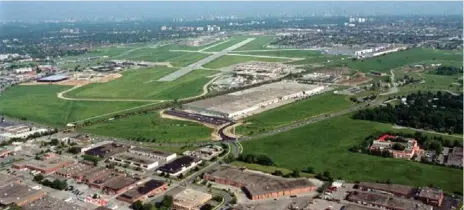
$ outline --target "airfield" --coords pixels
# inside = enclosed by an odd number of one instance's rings
[[[236,136],[264,136],[242,143],[244,154],[266,154],[283,170],[312,167],[318,172],[329,170],[333,176],[349,180],[383,181],[388,179],[396,183],[419,185],[427,185],[434,181],[448,191],[462,192],[462,173],[455,169],[382,158],[349,152],[348,148],[374,132],[397,131],[391,124],[377,123],[350,119],[350,113],[336,114],[357,106],[349,97],[362,97],[379,93],[384,98],[400,96],[417,91],[447,91],[458,94],[462,93],[462,75],[451,76],[430,74],[423,70],[411,69],[413,65],[429,65],[437,63],[462,66],[462,52],[455,52],[418,48],[414,48],[362,61],[350,59],[346,56],[324,54],[314,50],[300,49],[270,49],[265,46],[272,40],[272,36],[233,36],[227,39],[199,47],[185,46],[177,44],[138,44],[99,49],[85,55],[65,57],[59,63],[61,68],[73,70],[76,66],[89,67],[108,60],[124,60],[154,62],[158,65],[117,72],[121,77],[103,82],[92,82],[85,84],[67,85],[50,83],[37,85],[31,84],[12,87],[1,95],[0,111],[4,115],[57,127],[64,127],[68,124],[78,124],[96,120],[103,121],[77,129],[77,131],[100,135],[154,143],[191,143],[212,141],[212,133],[215,129],[192,120],[184,119],[163,118],[160,111],[185,103],[211,99],[226,94],[211,88],[216,80],[226,74],[230,74],[228,69],[235,65],[253,61],[274,62],[293,66],[305,74],[317,73],[332,78],[339,78],[338,82],[330,85],[333,90],[297,100],[239,119],[240,125],[234,129]],[[387,81],[392,78],[402,78],[406,75],[423,80],[423,82],[405,86],[393,86],[386,94],[377,90],[363,89],[342,94],[335,91],[366,85],[371,82]],[[284,130],[286,126],[315,119],[325,119],[290,130]],[[126,117],[114,117],[150,108],[151,112],[142,112]],[[248,166],[272,172],[276,168],[268,169],[264,166]],[[439,177],[451,177],[452,182],[440,181]],[[263,135],[274,130],[283,130],[274,135]],[[383,74],[379,76],[371,75],[372,70]],[[417,174],[414,176],[395,176],[400,174]],[[321,80],[318,85],[329,85]],[[406,128],[403,132],[415,132]]]

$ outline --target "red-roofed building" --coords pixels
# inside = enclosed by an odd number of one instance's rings
[[[372,151],[385,151],[385,150],[390,152],[394,158],[409,159],[410,159],[415,155],[422,155],[425,151],[419,147],[416,140],[414,139],[408,139],[397,136],[393,136],[386,134],[377,139],[376,141],[375,139],[370,147],[371,152]],[[402,150],[398,150],[393,148],[394,144],[398,144],[404,147],[404,149]]]

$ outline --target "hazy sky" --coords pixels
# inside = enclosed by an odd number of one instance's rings
[[[211,15],[228,16],[232,15],[241,16],[270,15],[322,15],[326,13],[345,15],[417,15],[429,14],[432,15],[462,15],[463,2],[445,2],[441,1],[433,2],[401,2],[397,1],[389,2],[301,2],[265,2],[261,1],[255,2],[195,2],[191,1],[183,2],[175,1],[177,2],[4,2],[0,1],[0,19],[5,20],[44,20],[74,18],[78,19],[87,18],[131,17],[150,18],[193,17],[204,15]]]

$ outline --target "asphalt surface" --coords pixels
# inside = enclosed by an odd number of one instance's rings
[[[200,68],[204,65],[218,58],[223,56],[229,52],[238,48],[250,42],[256,38],[249,38],[247,39],[234,45],[214,54],[194,63],[182,68],[177,71],[174,72],[159,79],[157,80],[164,82],[169,81],[173,81],[180,77],[187,74],[192,71]]]
[[[179,117],[196,121],[209,124],[216,125],[222,125],[228,123],[232,122],[231,121],[227,119],[219,117],[208,116],[194,113],[191,113],[179,110],[171,109],[172,110],[167,110],[163,113],[166,114],[171,115],[177,117]]]

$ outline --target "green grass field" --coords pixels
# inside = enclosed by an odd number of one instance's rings
[[[237,128],[236,132],[241,134],[250,135],[266,131],[296,121],[322,114],[344,109],[349,107],[353,104],[343,95],[338,95],[331,93],[324,93],[326,94],[317,95],[310,98],[292,103],[255,115],[245,119],[249,124],[243,125]]]
[[[204,65],[205,68],[217,69],[225,67],[236,64],[243,63],[251,61],[256,61],[277,62],[283,62],[288,61],[287,59],[269,58],[252,57],[248,56],[224,55],[226,56],[224,56],[220,57]]]
[[[421,62],[425,62],[429,63],[435,60],[439,63],[445,61],[455,63],[455,64],[460,62],[462,67],[462,60],[463,54],[453,51],[444,51],[431,49],[421,48],[414,48],[407,50],[367,59],[354,61],[350,60],[341,61],[340,63],[348,65],[349,68],[365,72],[374,71],[383,72],[387,72],[392,69],[407,65],[414,64]]]
[[[143,105],[148,103],[136,102],[120,102],[116,103],[112,102],[71,101],[64,100],[57,98],[57,93],[70,88],[70,86],[50,85],[38,85],[34,86],[16,86],[9,89],[0,96],[0,113],[10,117],[21,118],[36,122],[54,126],[63,126],[67,123],[85,119],[91,117],[130,108]]]
[[[463,77],[460,75],[451,76],[445,75],[438,75],[426,73],[418,73],[416,77],[422,76],[424,78],[425,82],[425,83],[414,84],[410,84],[405,86],[400,87],[400,93],[404,94],[405,93],[415,92],[420,90],[421,91],[435,91],[439,90],[444,91],[451,91],[459,94],[463,92],[463,90],[461,86],[452,84],[458,82],[458,79]]]
[[[202,93],[203,89],[203,85],[212,79],[206,77],[218,73],[210,70],[199,70],[193,71],[182,77],[170,82],[160,82],[156,80],[164,76],[177,70],[173,68],[159,67],[155,67],[153,68],[129,70],[123,73],[124,76],[115,80],[106,83],[96,84],[90,84],[77,89],[66,94],[66,96],[80,98],[116,98],[121,99],[125,98],[136,99],[154,99],[167,100],[178,99],[197,95]]]
[[[319,63],[328,66],[333,65],[338,62],[340,62],[342,58],[346,58],[346,56],[336,56],[321,54],[323,55],[315,55],[310,57],[306,57],[306,58],[307,59],[290,62],[289,63],[289,64],[298,65],[305,65]]]
[[[160,62],[170,62],[173,66],[178,67],[183,67],[202,59],[208,56],[207,54],[199,53],[184,52],[170,51],[179,48],[177,45],[168,45],[163,47],[153,48],[143,48],[134,51],[123,56],[119,57],[119,59],[123,59],[139,61]]]
[[[81,129],[81,131],[99,135],[123,138],[131,138],[144,137],[150,139],[156,139],[156,142],[187,142],[204,141],[210,139],[211,130],[208,128],[199,124],[191,122],[174,120],[161,118],[158,113],[151,113],[151,114],[132,116],[127,118],[115,120],[104,123],[94,125]]]
[[[366,137],[376,132],[382,132],[393,129],[391,125],[367,121],[354,120],[345,115],[305,126],[269,137],[255,140],[242,142],[244,153],[266,154],[280,167],[291,169],[297,168],[302,169],[312,166],[316,172],[330,171],[334,178],[340,178],[352,181],[384,181],[389,179],[394,183],[421,186],[432,184],[438,186],[449,192],[462,192],[463,178],[462,170],[445,167],[429,165],[403,160],[373,156],[347,151],[351,146],[359,144]],[[400,130],[405,133],[408,130]]]
[[[275,172],[277,170],[279,170],[283,172],[283,174],[287,174],[292,173],[292,170],[284,168],[281,168],[273,166],[266,166],[255,164],[248,163],[237,161],[235,161],[231,163],[231,164],[238,167],[244,167],[248,169],[260,171],[271,174]],[[315,175],[311,174],[300,172],[300,176],[305,177],[315,177],[313,176]]]
[[[258,51],[244,52],[240,52],[236,54],[256,55],[272,56],[281,57],[290,57],[307,58],[311,58],[316,56],[320,56],[322,54],[318,51],[308,50],[277,50],[273,51]]]
[[[223,50],[234,45],[247,39],[247,37],[237,36],[238,37],[233,37],[229,39],[230,40],[226,42],[213,47],[206,50],[204,51],[209,52],[215,52]]]
[[[239,51],[252,50],[256,50],[267,49],[266,46],[269,42],[270,42],[275,38],[272,36],[259,36],[261,37],[256,37],[256,39],[239,48],[233,51]]]

